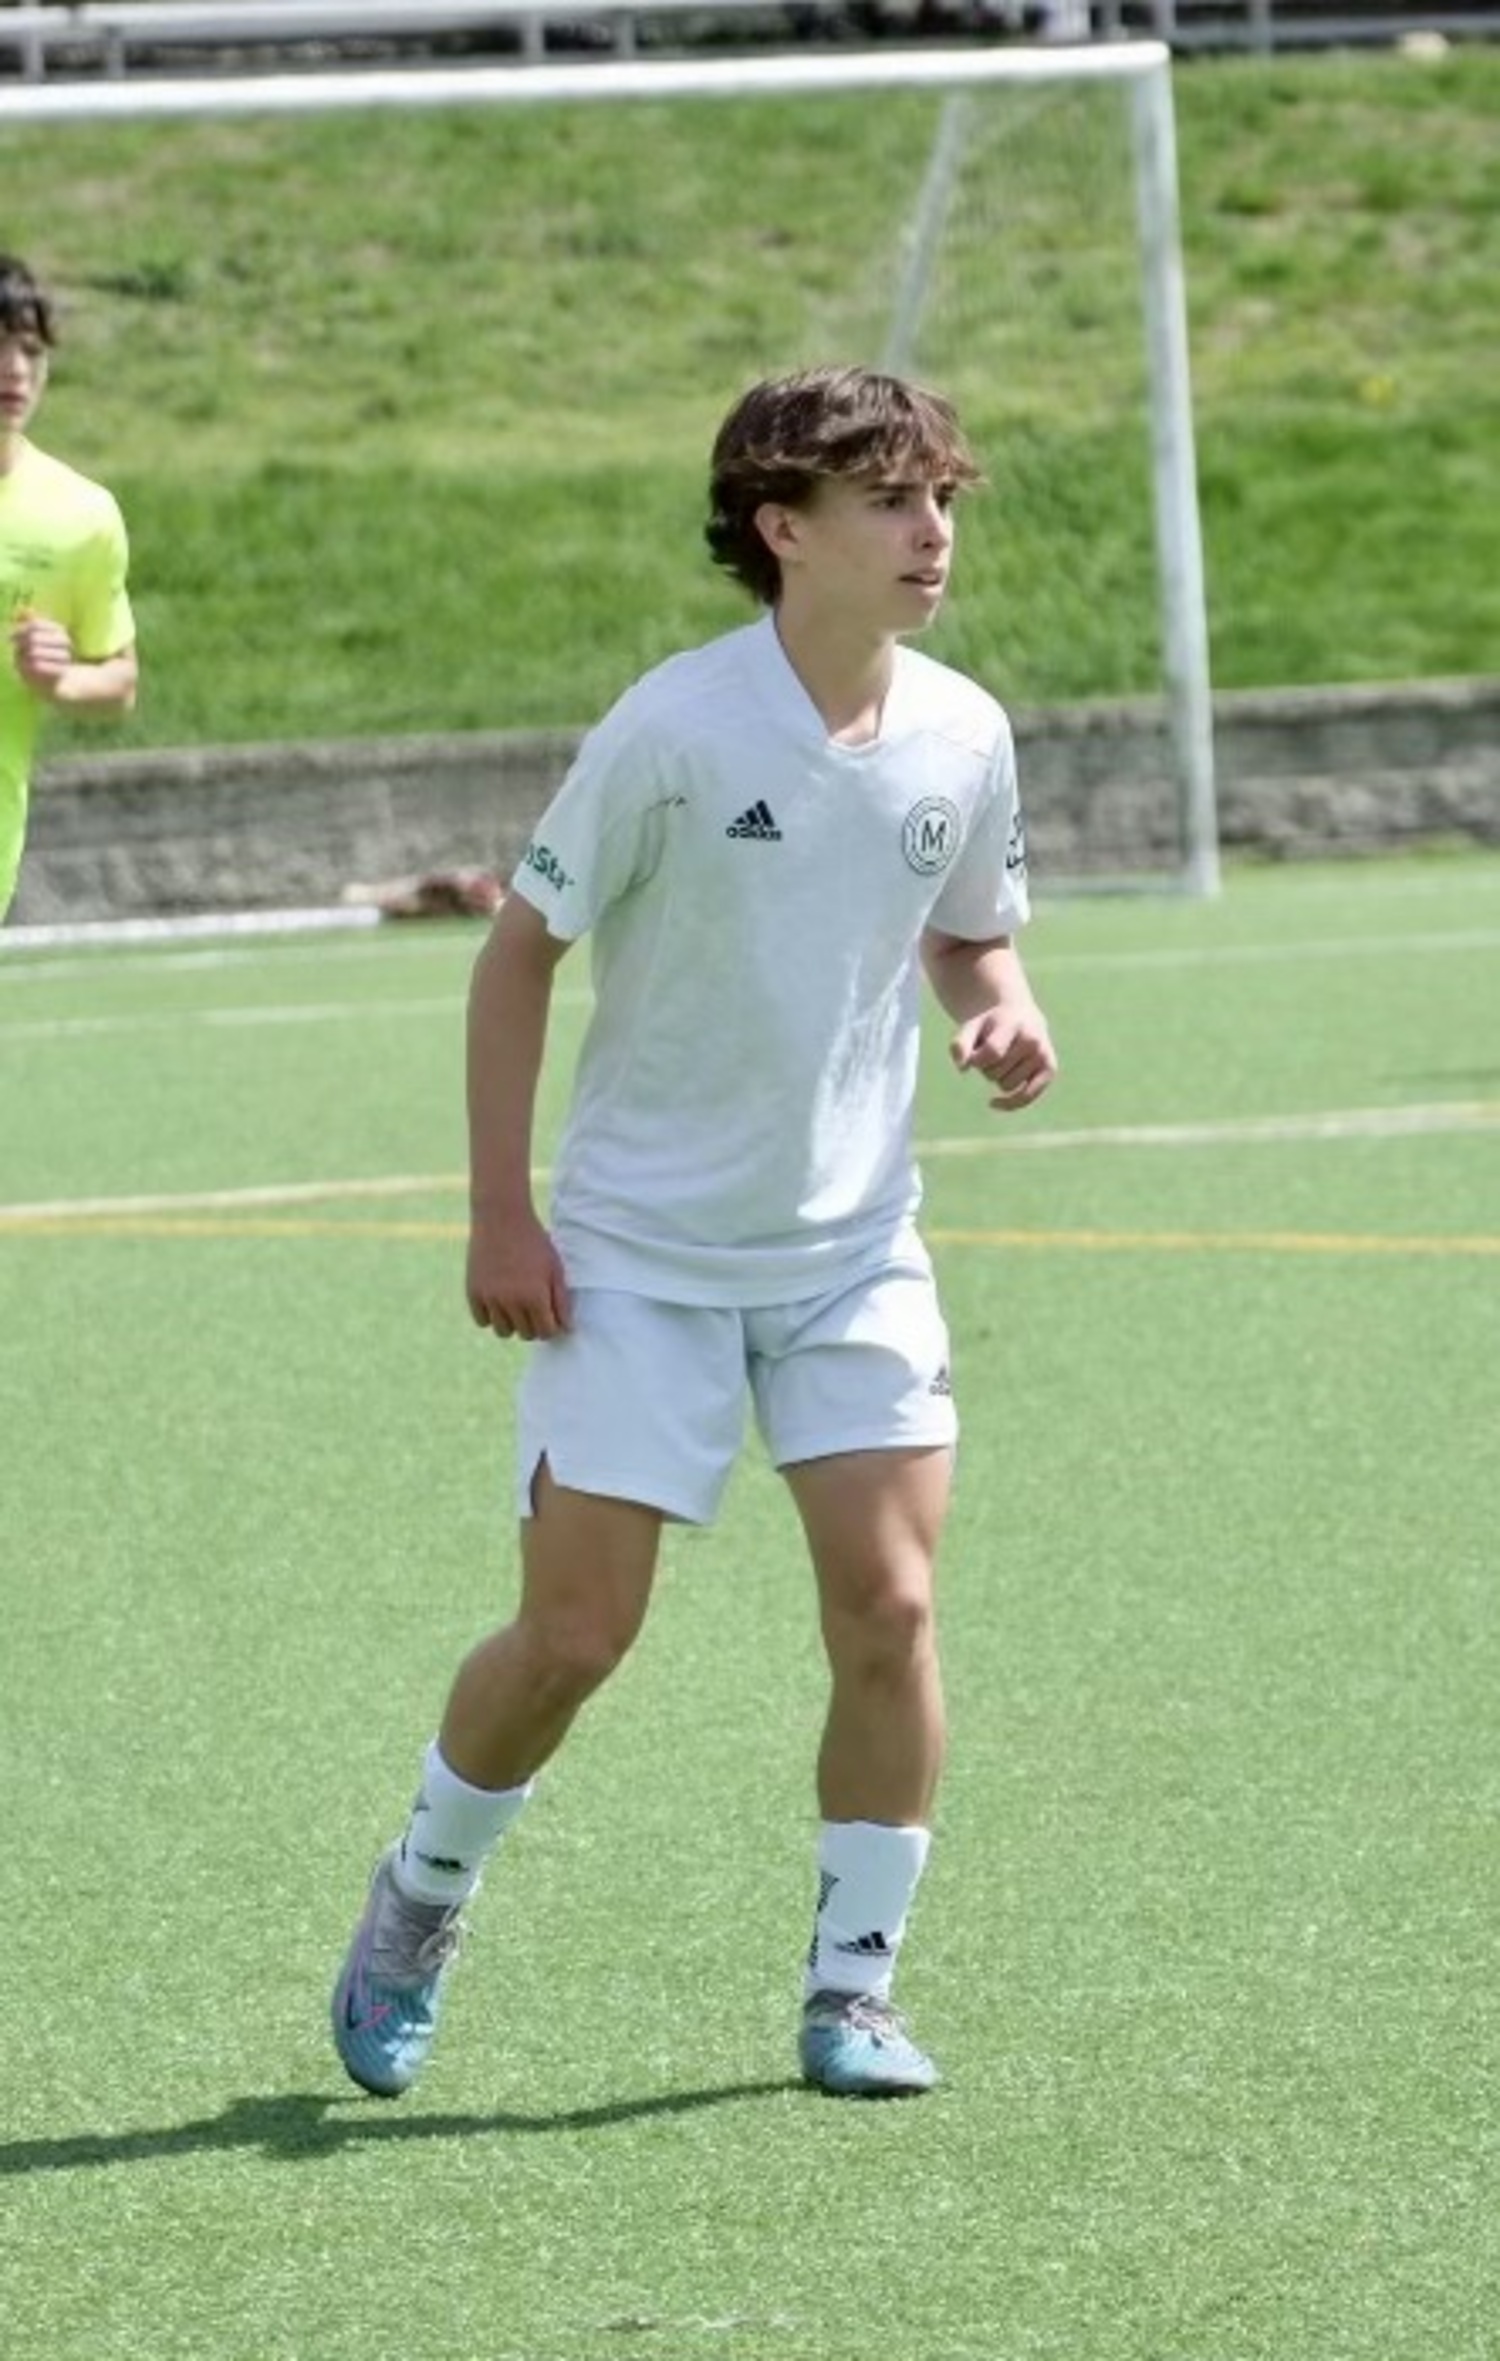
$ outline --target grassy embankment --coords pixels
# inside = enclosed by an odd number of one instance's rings
[[[144,744],[585,722],[644,661],[743,612],[698,551],[703,452],[724,402],[751,373],[815,353],[868,351],[932,132],[928,100],[897,101],[536,110],[61,128],[7,135],[5,236],[61,284],[68,328],[41,438],[117,488],[131,521],[148,693],[124,743]],[[1492,165],[1500,54],[1475,48],[1423,66],[1394,55],[1197,63],[1176,76],[1186,249],[1215,672],[1221,687],[1487,672],[1500,632],[1491,529],[1500,465],[1490,330],[1497,238]],[[997,474],[1000,567],[961,576],[962,659],[978,630],[1014,703],[1150,685],[1152,621],[1137,569],[1094,294],[1075,263],[1010,280],[988,327],[969,321],[945,369]],[[976,227],[998,264],[1055,202],[1030,167]],[[1004,470],[1024,450],[1043,495],[1033,515]],[[1095,278],[1120,275],[1101,244]]]

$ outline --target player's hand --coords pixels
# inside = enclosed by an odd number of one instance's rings
[[[11,647],[16,670],[21,680],[40,695],[51,698],[74,661],[73,643],[65,627],[51,619],[24,612],[14,620],[11,631]]]
[[[1017,1004],[999,1004],[964,1022],[950,1044],[950,1055],[959,1071],[976,1071],[994,1088],[991,1107],[1000,1112],[1017,1111],[1033,1104],[1048,1088],[1058,1072],[1058,1062],[1044,1017],[1034,1002],[1028,1000]]]
[[[546,1342],[571,1328],[571,1303],[562,1261],[546,1228],[533,1216],[518,1217],[476,1212],[471,1225],[465,1287],[471,1316],[477,1325],[490,1328],[497,1337]]]

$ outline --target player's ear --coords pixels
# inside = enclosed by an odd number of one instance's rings
[[[770,552],[781,563],[796,559],[800,551],[802,520],[800,510],[782,503],[764,502],[754,512],[753,523]]]

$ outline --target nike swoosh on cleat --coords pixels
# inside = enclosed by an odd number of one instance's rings
[[[346,2027],[351,2033],[372,2029],[380,2024],[391,2012],[391,2003],[372,2004],[361,2010],[356,1990],[351,1985],[345,2000],[344,2018]]]

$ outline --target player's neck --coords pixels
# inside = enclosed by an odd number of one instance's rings
[[[0,478],[10,474],[19,463],[26,446],[26,438],[22,433],[0,431]]]
[[[775,626],[784,654],[822,719],[831,741],[848,745],[866,744],[879,736],[882,714],[894,670],[896,641],[892,635],[854,631],[841,619],[830,620],[802,612],[785,600],[775,613]]]

